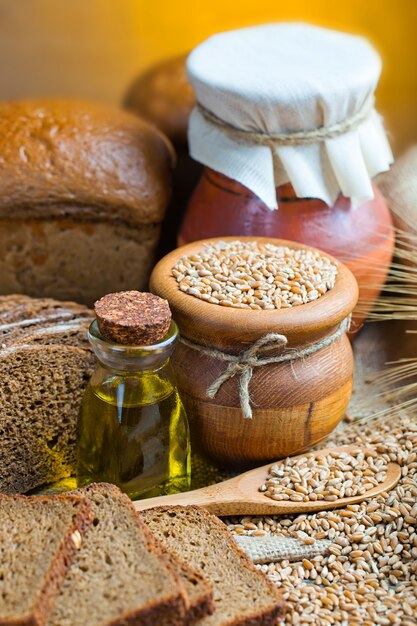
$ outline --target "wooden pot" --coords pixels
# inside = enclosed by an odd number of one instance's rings
[[[276,191],[279,209],[273,212],[252,192],[237,182],[206,167],[189,203],[178,239],[179,245],[206,238],[225,236],[277,237],[310,245],[338,258],[352,271],[359,285],[359,304],[353,316],[352,332],[358,330],[380,294],[387,277],[392,259],[395,241],[395,234],[391,215],[386,203],[378,188],[374,184],[374,199],[363,202],[360,207],[353,207],[349,199],[340,195],[332,207],[317,198],[298,198],[290,183],[278,187]]]
[[[179,388],[188,413],[194,440],[198,440],[207,454],[221,463],[237,465],[258,464],[299,452],[309,448],[328,435],[343,417],[351,395],[353,375],[353,355],[349,339],[343,334],[329,345],[304,358],[254,368],[249,387],[253,416],[252,420],[243,417],[239,396],[239,376],[229,379],[220,388],[213,400],[207,397],[207,388],[224,370],[227,364],[222,361],[179,342],[173,357]],[[180,291],[171,270],[181,257],[200,252],[206,243],[212,243],[216,238],[192,243],[171,252],[158,263],[151,276],[151,291],[168,300],[182,336],[194,343],[235,355],[239,354],[261,337],[272,332],[286,335],[288,342],[286,349],[294,348],[300,350],[333,335],[342,323],[351,313],[357,301],[358,289],[355,279],[347,267],[333,259],[338,265],[338,274],[334,288],[315,301],[288,309],[259,311],[228,308],[205,302]],[[284,240],[258,237],[257,240],[295,248],[314,249],[304,245]],[[240,237],[241,240],[254,240],[254,237]],[[236,238],[224,237],[226,241]]]

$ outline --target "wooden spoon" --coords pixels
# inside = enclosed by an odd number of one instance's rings
[[[183,493],[146,499],[134,502],[135,509],[139,511],[161,506],[186,505],[198,505],[219,516],[240,515],[278,515],[320,511],[344,507],[349,504],[357,503],[393,488],[398,482],[401,476],[401,467],[395,463],[387,463],[387,474],[385,480],[364,494],[350,497],[344,497],[332,502],[322,500],[306,502],[275,501],[259,492],[259,488],[263,483],[273,463],[249,471],[238,476],[220,483],[199,489]],[[312,454],[321,455],[333,452],[349,452],[361,450],[374,452],[370,449],[352,445],[321,449]],[[292,458],[296,459],[305,456],[304,454]]]

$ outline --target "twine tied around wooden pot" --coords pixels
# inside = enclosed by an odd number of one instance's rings
[[[213,358],[224,361],[229,363],[226,369],[211,384],[207,390],[207,397],[214,399],[222,385],[236,375],[240,375],[239,386],[239,395],[243,418],[252,419],[253,415],[250,400],[249,384],[252,378],[254,368],[300,359],[307,357],[332,344],[349,330],[352,316],[348,316],[341,323],[334,333],[315,343],[310,344],[303,348],[293,348],[274,356],[264,356],[263,352],[274,349],[284,349],[288,342],[286,335],[275,333],[269,333],[258,339],[246,350],[237,355],[233,355],[195,343],[181,336],[180,341],[186,346]]]

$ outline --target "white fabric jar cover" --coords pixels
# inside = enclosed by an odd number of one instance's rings
[[[381,61],[373,47],[363,38],[305,24],[293,23],[279,23],[228,32],[212,36],[193,50],[187,60],[188,77],[195,90],[197,103],[190,120],[189,133],[190,154],[194,159],[251,189],[271,209],[277,208],[275,187],[290,181],[298,197],[313,197],[321,199],[329,205],[333,204],[340,192],[357,204],[374,196],[370,178],[388,169],[393,158],[380,116],[373,107],[374,93],[381,70]],[[254,142],[246,132],[260,134],[266,138],[268,146]],[[284,139],[272,143],[267,137],[284,134]],[[299,144],[293,134],[301,132],[307,137]],[[316,138],[312,134],[317,128],[323,136]]]

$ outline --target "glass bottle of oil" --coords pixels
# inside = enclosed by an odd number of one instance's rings
[[[176,324],[172,321],[167,335],[160,341],[151,345],[121,345],[104,339],[95,320],[89,330],[89,340],[98,359],[98,364],[84,395],[78,423],[77,446],[78,457],[77,482],[79,486],[102,481],[116,484],[133,499],[150,497],[187,491],[190,487],[190,445],[188,421],[176,387],[170,362],[170,358],[178,332]]]

